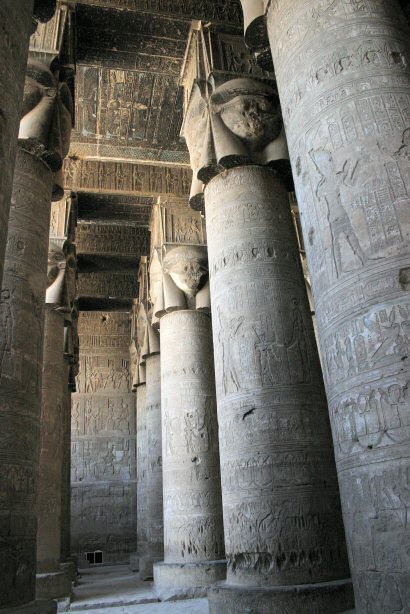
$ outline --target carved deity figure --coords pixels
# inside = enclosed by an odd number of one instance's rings
[[[11,299],[11,292],[7,289],[1,290],[0,311],[0,377],[3,372],[4,366],[4,361],[7,355],[11,350],[13,322],[13,316],[10,303]]]
[[[164,272],[169,275],[177,287],[189,297],[194,297],[203,286],[208,276],[208,270],[206,248],[200,247],[181,246],[174,248],[168,252],[164,259],[163,264]]]
[[[154,296],[152,296],[154,317],[158,318],[170,311],[178,309],[210,309],[207,251],[205,246],[183,245],[166,250],[161,263],[158,256],[156,261],[151,265],[151,293],[155,285]]]
[[[54,62],[49,69],[44,63],[29,58],[24,91],[22,118],[20,124],[19,139],[25,142],[25,146],[31,149],[45,160],[52,170],[56,172],[61,168],[63,159],[68,153],[72,123],[73,104],[71,94],[67,84],[58,82],[56,75],[58,68]]]
[[[335,172],[332,154],[327,150],[310,151],[311,158],[321,178],[316,188],[316,194],[319,200],[324,201],[326,205],[329,225],[331,233],[332,251],[337,278],[345,271],[342,256],[342,238],[346,241],[358,262],[358,266],[363,266],[367,259],[361,247],[348,215],[342,203],[341,192],[343,185],[349,187],[355,186],[358,180],[358,163],[352,165],[351,161],[347,161],[340,172]]]
[[[205,88],[197,84],[193,88],[185,120],[184,131],[194,175],[191,190],[190,203],[193,208],[201,209],[203,185],[222,170],[244,164],[278,165],[284,160],[289,160],[289,156],[283,126],[278,97],[275,91],[268,85],[250,78],[237,78],[229,81],[215,88],[213,83],[208,84],[213,91],[210,95],[204,92]]]

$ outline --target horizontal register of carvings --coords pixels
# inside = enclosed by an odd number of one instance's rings
[[[96,192],[151,195],[152,194],[173,194],[181,197],[188,194],[192,178],[192,173],[189,167],[163,166],[158,166],[146,164],[134,164],[126,162],[105,161],[92,159],[83,160],[72,157],[65,160],[64,167],[66,189]]]

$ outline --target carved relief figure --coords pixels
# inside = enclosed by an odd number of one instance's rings
[[[234,318],[228,319],[219,308],[218,315],[221,330],[225,330],[225,335],[222,339],[222,345],[223,349],[222,354],[222,375],[223,387],[225,394],[229,392],[237,392],[242,387],[237,374],[239,363],[239,348],[240,342],[239,335],[244,322],[244,317]]]
[[[196,411],[186,413],[184,419],[185,425],[184,429],[187,452],[195,454],[195,453],[206,452],[210,449],[211,445],[210,438],[210,434],[208,426],[208,415],[206,410],[202,412]]]
[[[290,315],[291,321],[291,336],[287,344],[287,349],[289,366],[291,373],[291,378],[299,382],[308,383],[310,379],[309,357],[306,339],[309,338],[303,319],[301,310],[297,299],[293,298],[291,302],[292,310]]]
[[[351,161],[346,161],[343,167],[339,172],[335,173],[332,152],[325,150],[312,151],[308,152],[321,178],[316,187],[316,195],[319,200],[323,200],[326,204],[332,244],[332,254],[337,278],[345,271],[343,260],[341,239],[344,239],[350,247],[357,262],[356,266],[363,266],[366,261],[366,257],[360,245],[347,213],[342,203],[341,190],[343,185],[354,186],[357,180],[357,174],[358,162],[351,167]]]
[[[4,289],[1,291],[0,310],[0,376],[3,374],[5,357],[11,352],[13,324],[13,316],[10,303],[11,299],[11,294],[8,289]]]

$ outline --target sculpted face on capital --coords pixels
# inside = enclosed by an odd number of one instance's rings
[[[242,141],[251,152],[258,151],[262,149],[279,136],[282,124],[280,112],[274,100],[261,95],[253,95],[250,93],[236,96],[231,100],[220,108],[219,112],[222,120],[227,128]]]
[[[186,246],[173,248],[165,257],[163,264],[164,272],[169,274],[176,286],[189,297],[194,297],[204,285],[208,276],[208,268],[206,248]]]

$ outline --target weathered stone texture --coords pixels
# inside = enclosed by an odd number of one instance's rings
[[[61,550],[60,555],[60,560],[66,562],[71,554],[71,533],[70,529],[71,525],[71,392],[69,385],[70,368],[66,363],[65,368],[66,375],[65,380],[66,384],[63,390],[62,407],[62,438],[63,456],[61,470],[61,502],[60,543]]]
[[[136,551],[136,470],[135,447],[136,431],[134,402],[134,396],[130,391],[129,352],[130,322],[128,313],[85,312],[80,314],[79,323],[80,347],[80,372],[77,378],[77,393],[72,394],[72,550],[83,560],[86,552],[103,551],[103,562],[127,562],[130,552]]]
[[[349,0],[330,3],[319,0],[273,0],[268,11],[268,28],[291,157],[313,288],[349,550],[358,612],[371,614],[406,611],[410,602],[408,499],[410,466],[409,427],[409,324],[410,304],[408,295],[410,215],[410,106],[409,29],[396,0]]]
[[[140,561],[140,575],[143,580],[153,577],[153,564],[162,560],[164,555],[163,518],[163,490],[161,412],[161,379],[160,354],[153,354],[146,357],[146,413],[148,457],[147,462],[146,485],[147,553]]]
[[[19,148],[16,159],[2,291],[0,305],[0,445],[0,513],[1,521],[0,558],[0,574],[2,585],[0,593],[0,605],[4,606],[30,602],[34,598],[36,557],[36,517],[35,506],[40,438],[41,385],[44,321],[44,307],[47,282],[47,259],[52,180],[52,173],[43,161]]]
[[[212,329],[210,316],[202,312],[184,310],[172,312],[161,318],[161,384],[162,406],[164,515],[164,563],[154,567],[155,588],[161,598],[179,595],[205,595],[210,584],[225,578],[223,523],[219,460],[218,429],[216,410],[215,381],[213,362]]]
[[[0,283],[2,277],[7,235],[8,220],[18,133],[20,117],[23,99],[23,92],[30,34],[32,29],[33,0],[3,0],[0,4],[0,163]]]
[[[164,194],[175,194],[179,196],[187,195],[193,174],[189,168],[180,168],[173,166],[158,166],[146,164],[136,164],[121,162],[80,159],[68,158],[64,165],[66,187],[72,189],[85,190],[89,192],[96,192],[155,195]]]
[[[64,361],[64,315],[55,310],[55,305],[45,305],[44,344],[41,405],[41,441],[37,503],[37,561],[36,596],[41,599],[69,597],[71,592],[71,577],[58,569],[61,558],[62,487],[64,447],[63,446],[64,426],[64,384],[67,373]]]
[[[148,450],[146,411],[146,385],[145,383],[138,386],[136,390],[136,412],[137,434],[137,549],[139,556],[145,555],[147,548],[147,513],[146,502],[148,494],[147,489]]]
[[[322,379],[296,237],[291,217],[287,192],[280,178],[270,169],[254,166],[245,166],[226,171],[212,179],[205,189],[205,200],[213,324],[226,553],[228,560],[227,590],[216,589],[210,593],[211,612],[221,612],[223,602],[231,613],[240,598],[229,593],[231,585],[250,589],[248,606],[253,605],[252,589],[271,590],[266,597],[268,605],[253,612],[291,612],[296,598],[285,592],[278,597],[276,592],[289,585],[312,584],[303,603],[307,612],[328,612],[334,601],[336,613],[346,610],[351,602],[348,583],[342,582],[334,594],[328,583],[349,577],[329,421]]]
[[[63,352],[64,348],[64,317],[50,305],[46,305],[45,314],[42,390],[41,431],[41,443],[37,508],[38,527],[37,556],[37,572],[56,570],[60,559],[60,534],[61,500],[61,486],[63,399],[63,379],[65,375],[65,369]]]

